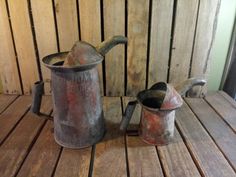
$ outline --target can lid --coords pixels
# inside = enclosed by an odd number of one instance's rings
[[[95,47],[88,43],[83,41],[77,41],[72,48],[65,59],[63,66],[67,67],[70,66],[74,66],[87,65],[100,62],[102,61],[104,57],[98,52],[97,51]]]

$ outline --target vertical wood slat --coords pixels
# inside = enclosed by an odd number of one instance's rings
[[[149,11],[149,0],[128,0],[128,42],[127,67],[127,92],[126,92],[128,96],[132,96],[136,95],[139,90],[145,89],[146,79],[146,67],[147,51],[148,33]]]
[[[38,46],[39,58],[42,59],[43,57],[52,53],[56,53],[58,51],[57,47],[57,43],[55,27],[53,11],[52,2],[51,0],[39,0],[41,1],[35,0],[31,0],[31,4],[34,23],[37,45]],[[41,62],[41,68],[43,79],[45,82],[45,94],[50,94],[51,92],[50,81],[51,79],[50,70],[44,66],[43,66]]]
[[[13,43],[13,39],[12,39],[10,27],[6,4],[5,0],[0,0],[0,24],[1,28],[0,33],[0,55],[0,74],[1,78],[0,85],[0,92],[12,94],[21,94],[22,92],[20,84],[19,73],[18,74],[17,64]]]
[[[213,42],[216,29],[217,16],[219,11],[220,3],[221,0],[210,0],[206,1],[202,1],[200,2],[199,13],[198,17],[196,35],[195,42],[193,52],[192,64],[191,68],[191,74],[189,74],[193,77],[199,76],[205,78],[207,78],[207,76],[209,72],[209,68],[210,54]],[[198,95],[200,91],[199,87],[193,90],[193,95],[194,93]],[[206,92],[206,87],[208,86],[205,86],[203,92]]]
[[[58,31],[59,45],[60,51],[67,51],[71,49],[75,41],[79,40],[79,33],[78,24],[77,13],[76,0],[66,0],[68,1],[62,0],[55,0],[54,2],[56,14],[56,18]]]
[[[91,0],[78,0],[79,2],[79,6],[80,24],[81,40],[85,41],[95,46],[97,46],[101,41],[101,17],[100,0],[95,0],[97,1]],[[100,85],[102,96],[104,92],[103,85],[103,73],[102,64],[100,64],[96,67],[98,67],[98,71],[100,80]]]
[[[106,55],[105,66],[106,64],[106,95],[109,96],[120,96],[124,95],[124,74],[125,50],[124,45],[120,45],[118,46],[117,46],[108,53]],[[125,0],[104,0],[103,4],[104,14],[104,35],[105,39],[115,35],[125,35]]]
[[[149,66],[148,87],[151,87],[154,83],[162,81],[167,81],[168,68],[169,56],[170,45],[171,35],[172,15],[173,11],[174,0],[153,0],[152,5],[151,27],[150,36],[150,41],[149,62]]]
[[[36,56],[32,33],[30,20],[29,15],[29,11],[28,7],[27,0],[9,0],[8,2],[13,33],[18,59],[21,75],[23,86],[24,95],[25,94],[29,94],[31,93],[31,89],[35,81],[39,80],[39,76]]]
[[[198,10],[198,6],[199,0],[178,0],[177,3],[176,19],[175,23],[174,36],[172,48],[172,52],[170,69],[169,78],[169,82],[176,84],[188,78],[190,66],[192,52],[192,48],[194,39],[194,34],[196,23],[197,14]]]

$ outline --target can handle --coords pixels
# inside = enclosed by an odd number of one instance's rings
[[[34,86],[32,92],[32,96],[33,96],[32,100],[32,104],[30,109],[31,111],[32,112],[38,115],[40,114],[40,109],[42,100],[42,96],[44,93],[44,82],[42,81],[38,81],[34,83]]]
[[[137,102],[138,104],[137,100],[133,101],[130,101],[127,106],[125,110],[125,114],[124,112],[120,125],[120,130],[125,131],[127,128],[131,119],[133,113],[135,109]]]

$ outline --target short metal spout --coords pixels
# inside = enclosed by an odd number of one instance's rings
[[[102,55],[104,56],[107,52],[115,46],[119,44],[123,44],[127,43],[127,38],[123,36],[114,36],[110,38],[109,38],[101,43],[101,44],[96,47],[97,51]]]
[[[30,111],[31,109],[31,113],[32,112],[38,115],[40,114],[40,110],[42,98],[42,96],[44,93],[44,83],[43,81],[39,81],[35,83],[33,88],[32,95],[33,96],[32,103]]]
[[[187,80],[176,86],[175,88],[180,95],[183,96],[192,88],[197,85],[199,86],[203,86],[206,82],[206,80],[201,78],[191,78]]]

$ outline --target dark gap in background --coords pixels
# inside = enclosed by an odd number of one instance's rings
[[[145,88],[147,89],[148,88],[149,68],[150,52],[150,44],[151,30],[152,14],[152,8],[153,10],[152,3],[154,1],[150,0],[149,5],[149,12],[148,27],[148,32],[147,47],[147,53],[146,68],[146,84]]]
[[[176,16],[177,8],[178,0],[175,0],[173,6],[172,22],[171,27],[171,36],[170,41],[169,54],[168,67],[167,78],[167,82],[169,82],[170,72],[171,63],[172,51],[173,44],[174,38],[175,26]]]

